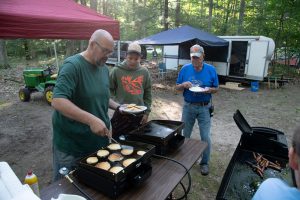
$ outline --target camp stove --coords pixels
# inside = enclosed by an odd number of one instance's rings
[[[181,134],[182,130],[184,126],[184,123],[180,121],[164,120],[152,120],[144,125],[130,132],[129,134],[125,135],[126,140],[134,141],[138,141],[150,144],[155,145],[156,149],[156,154],[160,155],[164,155],[177,149],[184,143],[185,138]]]
[[[97,157],[97,152],[83,158],[78,161],[78,168],[74,172],[74,176],[81,182],[91,187],[112,198],[116,198],[122,193],[131,187],[136,187],[143,183],[149,176],[150,178],[152,172],[151,157],[155,152],[155,146],[141,142],[121,141],[121,146],[128,147],[128,146],[133,147],[134,150],[132,154],[125,156],[123,154],[123,160],[114,162],[112,162],[107,158],[98,158],[100,162],[110,162],[111,167],[118,166],[122,166],[123,170],[117,173],[113,173],[108,170],[101,169],[92,164],[88,164],[86,160],[90,157]],[[123,161],[129,158],[133,158],[137,160],[125,168]],[[115,153],[119,153],[121,154],[120,150],[111,150],[106,147],[101,149],[108,150],[110,154]],[[138,152],[143,152],[143,154],[139,154]]]

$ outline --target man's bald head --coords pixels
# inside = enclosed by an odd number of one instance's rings
[[[92,35],[90,39],[90,43],[92,41],[102,41],[103,39],[107,40],[111,42],[113,42],[113,38],[111,34],[105,30],[101,29],[99,29],[95,31]]]
[[[114,46],[114,42],[113,38],[110,33],[105,30],[101,29],[97,29],[92,35],[89,41],[89,44],[87,50],[85,51],[85,55],[88,60],[93,64],[96,65],[100,65],[100,66],[104,64],[108,58],[109,54],[113,53]]]

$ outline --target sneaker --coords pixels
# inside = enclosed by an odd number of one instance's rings
[[[203,176],[205,176],[209,174],[209,166],[206,164],[202,164],[204,165],[200,165],[200,171]]]

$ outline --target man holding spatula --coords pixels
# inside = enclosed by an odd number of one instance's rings
[[[91,153],[108,144],[108,137],[111,137],[109,129],[110,123],[108,113],[108,108],[116,109],[119,105],[110,99],[109,84],[109,71],[105,64],[108,56],[113,50],[114,41],[111,35],[106,30],[97,30],[91,36],[88,47],[85,51],[70,57],[66,59],[59,70],[57,82],[53,94],[52,106],[55,110],[52,117],[53,131],[53,159],[54,181],[60,179],[59,169],[65,167],[72,169],[76,164],[76,160],[86,155]]]

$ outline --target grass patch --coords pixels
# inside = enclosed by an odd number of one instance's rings
[[[206,200],[215,199],[224,173],[226,169],[231,157],[228,153],[224,152],[217,151],[213,151],[211,158],[210,167],[210,174],[207,176],[202,176],[200,172],[200,168],[198,164],[195,164],[191,170],[190,171],[192,179],[192,184],[191,189],[188,196],[188,199],[193,200]],[[180,185],[178,185],[175,190],[174,192],[174,196],[178,198],[179,197],[183,195],[183,191]],[[187,188],[188,183],[188,179],[186,175],[182,181]]]

